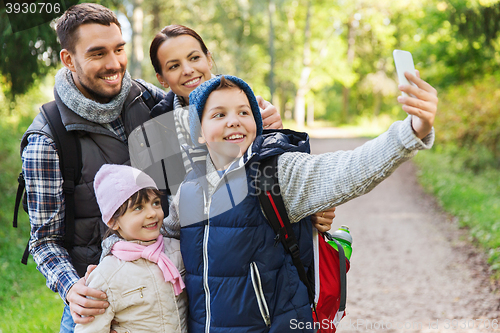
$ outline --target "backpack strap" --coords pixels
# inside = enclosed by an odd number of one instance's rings
[[[58,150],[60,168],[63,178],[63,190],[65,197],[65,226],[64,247],[68,250],[72,250],[75,230],[75,202],[74,198],[75,188],[81,177],[81,170],[82,166],[81,155],[81,147],[76,133],[67,131],[62,122],[60,114],[55,101],[42,105],[40,110],[47,121],[53,135],[54,141]]]
[[[144,84],[139,80],[135,79],[137,80],[133,80],[141,87],[142,87],[142,92],[141,97],[146,105],[151,111],[156,104],[156,103],[151,93],[145,84]]]
[[[300,280],[304,283],[307,288],[310,303],[314,304],[314,290],[308,278],[303,264],[300,258],[300,253],[298,243],[290,222],[280,190],[277,178],[277,162],[280,155],[276,155],[260,162],[259,170],[257,178],[257,184],[259,189],[258,193],[258,197],[267,219],[273,228],[276,234],[276,242],[281,241],[286,251],[291,255],[293,263],[298,272]]]
[[[314,302],[315,290],[308,277],[300,257],[300,253],[297,240],[288,217],[277,179],[278,172],[277,163],[279,155],[277,155],[260,162],[259,170],[256,182],[258,190],[258,197],[263,210],[267,219],[273,228],[276,234],[275,241],[281,241],[285,249],[292,257],[293,262],[298,272],[300,280],[304,283],[307,288],[310,302],[317,319],[316,306]],[[339,255],[340,289],[340,302],[338,312],[345,312],[346,304],[346,292],[347,288],[346,277],[347,270],[345,253],[341,244],[336,240],[329,233],[325,232],[323,236],[335,242],[337,246]]]
[[[23,200],[23,195],[25,188],[25,181],[22,172],[20,172],[17,180],[18,182],[18,187],[16,195],[14,211],[13,222],[13,227],[16,228],[18,227],[18,213],[20,205]]]
[[[63,192],[65,196],[65,227],[64,246],[68,251],[72,249],[75,230],[75,218],[74,220],[75,206],[74,194],[76,185],[80,180],[82,167],[80,142],[76,133],[67,131],[62,122],[60,114],[55,101],[53,101],[41,106],[40,111],[49,125],[59,158],[60,169],[63,179]],[[17,228],[18,223],[18,212],[21,201],[26,212],[28,212],[25,189],[25,180],[21,171],[18,178],[18,187],[14,211],[13,226]],[[29,254],[29,241],[23,255],[21,262],[26,265]]]
[[[14,210],[13,225],[14,229],[18,227],[18,213],[21,202],[23,203],[23,207],[26,212],[28,211],[26,199],[26,195],[23,196],[23,193],[25,193],[25,179],[21,171],[18,177],[18,187],[16,195],[15,205]],[[27,260],[29,256],[29,240],[23,254],[21,261],[23,264],[27,265]]]

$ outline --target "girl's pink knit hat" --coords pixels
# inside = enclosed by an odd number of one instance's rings
[[[94,180],[94,186],[95,194],[102,216],[103,222],[107,224],[111,218],[121,205],[129,199],[133,194],[142,189],[147,188],[151,188],[158,189],[153,179],[142,171],[127,165],[104,164],[96,174]]]

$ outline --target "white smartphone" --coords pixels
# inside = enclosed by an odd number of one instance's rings
[[[411,82],[405,77],[404,72],[410,72],[411,74],[415,74],[415,69],[413,60],[412,55],[410,52],[397,49],[393,51],[393,56],[395,63],[397,73],[400,86],[401,85],[412,85],[417,86]],[[404,92],[402,92],[403,97],[408,95]]]

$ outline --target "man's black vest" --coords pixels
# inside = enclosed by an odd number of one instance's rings
[[[77,131],[81,148],[82,167],[80,181],[75,187],[75,229],[73,246],[69,251],[73,265],[81,277],[85,274],[87,266],[91,264],[98,264],[101,253],[101,245],[102,237],[107,228],[102,221],[100,211],[95,196],[93,185],[94,176],[103,164],[125,164],[130,165],[130,160],[128,146],[116,135],[100,125],[84,119],[68,108],[61,100],[56,91],[54,91],[55,100],[60,113],[62,122],[68,131]],[[150,109],[141,97],[144,87],[132,80],[132,86],[130,92],[125,101],[121,115],[127,137],[137,127],[150,119]],[[52,134],[44,117],[40,113],[34,120],[22,138],[21,152],[27,144],[27,139],[30,134],[38,133],[52,138]]]

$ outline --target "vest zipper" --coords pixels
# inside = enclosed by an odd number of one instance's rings
[[[207,225],[205,226],[203,244],[203,284],[205,295],[206,318],[205,327],[205,332],[209,333],[210,331],[211,309],[210,304],[210,290],[208,284],[208,241],[209,235],[210,215],[210,211],[212,196],[210,195],[207,203],[207,198],[204,192],[204,211],[207,216]],[[224,177],[221,177],[215,185],[214,193],[216,192]],[[228,172],[233,172],[245,166],[245,165],[236,168]],[[270,319],[268,317],[269,323],[270,327]],[[225,172],[224,176],[227,174]],[[265,306],[267,307],[267,303]],[[260,276],[259,279],[260,282]]]
[[[203,244],[203,260],[204,264],[203,271],[203,283],[205,294],[206,319],[205,328],[205,332],[208,333],[210,332],[211,308],[210,307],[210,291],[208,283],[208,250],[209,228],[210,218],[209,214],[211,202],[211,197],[208,201],[208,205],[206,205],[207,209],[207,225],[205,226]]]
[[[262,317],[267,327],[271,327],[271,321],[268,306],[264,294],[260,277],[260,274],[256,263],[252,262],[250,265],[251,277],[254,290],[259,308]]]

